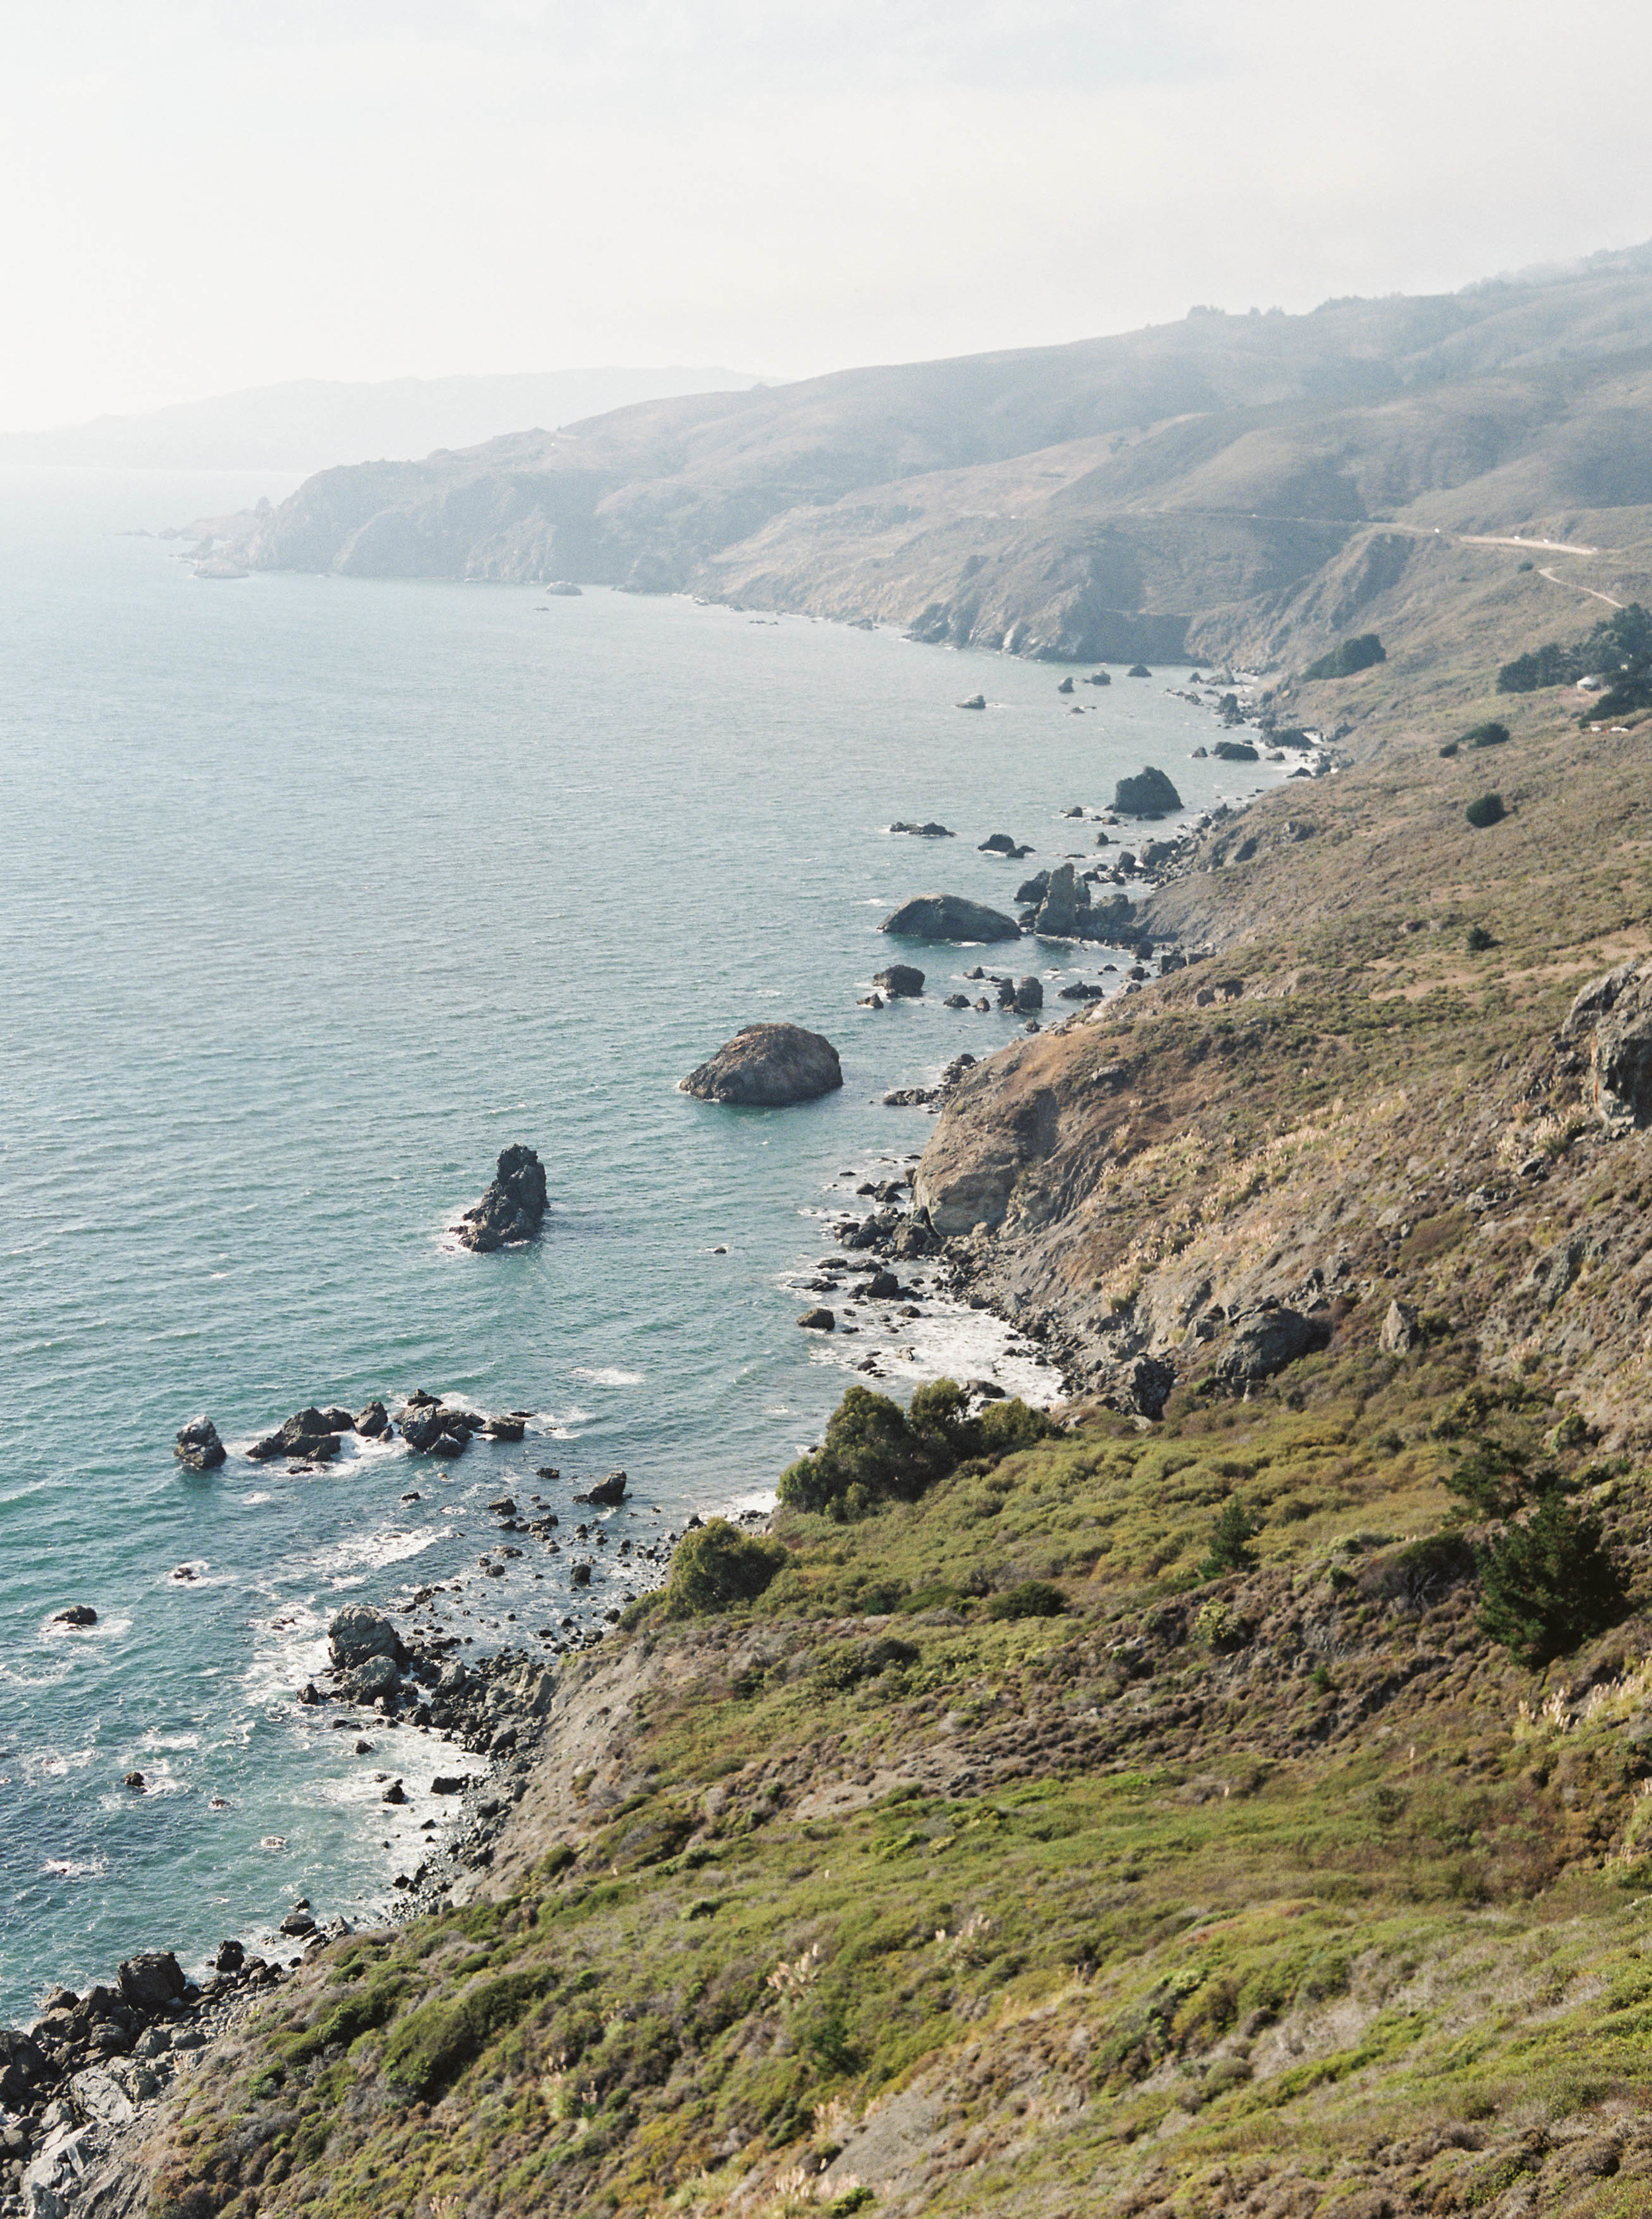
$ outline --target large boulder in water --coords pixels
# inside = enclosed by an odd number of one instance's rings
[[[175,1458],[189,1467],[203,1472],[220,1466],[226,1461],[226,1452],[214,1424],[208,1415],[202,1414],[189,1420],[176,1434],[174,1452]]]
[[[1177,790],[1166,774],[1154,767],[1145,767],[1140,773],[1117,781],[1114,803],[1115,811],[1120,815],[1155,819],[1178,811],[1184,806]]]
[[[922,941],[965,942],[1000,941],[1020,936],[1021,929],[1015,920],[984,904],[950,894],[935,894],[910,898],[880,924],[879,930],[893,935]]]
[[[462,1245],[479,1252],[493,1252],[506,1245],[531,1241],[539,1234],[547,1201],[547,1177],[535,1149],[516,1143],[502,1151],[498,1158],[495,1178],[477,1205],[464,1214],[456,1229]]]
[[[914,967],[903,964],[895,964],[875,974],[873,984],[891,998],[922,997],[926,973]]]
[[[793,1024],[770,1022],[745,1028],[680,1083],[681,1090],[699,1098],[742,1106],[779,1107],[810,1101],[842,1087],[843,1082],[838,1051],[823,1036]]]
[[[396,1628],[388,1617],[361,1602],[345,1605],[336,1615],[328,1630],[329,1651],[335,1669],[348,1671],[376,1657],[387,1657],[398,1667],[406,1661],[407,1652]]]

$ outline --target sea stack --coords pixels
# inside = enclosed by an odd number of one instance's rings
[[[838,1051],[823,1036],[793,1024],[769,1022],[748,1027],[723,1045],[711,1059],[680,1081],[680,1090],[699,1098],[740,1106],[782,1107],[812,1100],[842,1087],[843,1082]]]
[[[465,1213],[455,1229],[463,1246],[478,1252],[492,1252],[509,1245],[519,1245],[538,1237],[547,1202],[547,1178],[537,1152],[523,1144],[514,1144],[500,1153],[495,1177],[479,1203]]]

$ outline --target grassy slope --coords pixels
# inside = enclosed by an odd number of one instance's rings
[[[1195,972],[1143,997],[1126,1034],[1115,1011],[1006,1054],[1064,1058],[1066,1118],[1096,1054],[1135,1055],[1129,1128],[1074,1126],[1056,1210],[1013,1211],[981,1265],[1078,1321],[1113,1272],[1148,1307],[1187,1272],[1255,1290],[1343,1246],[1337,1339],[1243,1402],[1198,1394],[1196,1361],[1158,1426],[1091,1408],[1072,1433],[854,1527],[783,1520],[793,1561],[759,1604],[719,1622],[638,1628],[572,1669],[538,1778],[477,1902],[324,1952],[239,2045],[213,2056],[155,2142],[158,2214],[634,2214],[1232,2212],[1369,2219],[1384,2211],[1632,2215],[1652,2203],[1652,1477],[1643,1469],[1642,1194],[1652,1190],[1652,1142],[1592,1139],[1553,1060],[1552,1026],[1576,980],[1649,937],[1643,742],[1581,737],[1558,696],[1511,704],[1512,747],[1442,761],[1437,743],[1494,704],[1421,656],[1337,690],[1360,713],[1364,766],[1263,807],[1258,854],[1175,890],[1216,922],[1246,998],[1220,1013],[1190,1005]],[[1471,1433],[1548,1454],[1600,1513],[1631,1587],[1631,1615],[1584,1652],[1533,1675],[1479,1632],[1472,1562],[1448,1546],[1422,1577],[1412,1543],[1462,1533],[1441,1478]],[[1197,1570],[1221,1503],[1237,1492],[1261,1521],[1254,1571],[1203,1582]],[[1376,1329],[1390,1291],[1432,1313],[1425,1350],[1385,1356]],[[990,1597],[1031,1577],[1060,1583],[1067,1615],[996,1621]],[[1462,826],[1465,795],[1494,782],[1516,813],[1488,836]],[[1574,1403],[1598,1422],[1564,1450],[1542,1446]],[[1050,1159],[1028,1167],[1015,1204],[1053,1191]],[[1313,810],[1315,836],[1292,842],[1282,820]],[[1470,959],[1470,920],[1500,944]],[[1550,1287],[1545,1258],[1583,1259]],[[1547,1177],[1510,1174],[1534,1150]]]
[[[1652,2195],[1652,2141],[1604,2149],[1652,2090],[1643,1740],[1639,1617],[1539,1684],[1475,1632],[1472,1579],[1413,1593],[1401,1545],[1450,1522],[1439,1476],[1474,1363],[1450,1342],[1422,1358],[1310,1359],[1283,1393],[1189,1411],[1149,1433],[1110,1416],[854,1528],[790,1520],[795,1562],[755,1612],[713,1628],[644,1630],[583,1669],[624,1697],[627,1650],[674,1653],[674,1692],[639,1705],[610,1774],[586,1775],[531,1873],[492,1900],[328,1952],[245,2049],[208,2069],[157,2194],[163,2212],[779,2211],[808,2206],[804,2185],[904,2212],[1240,2209],[1223,2179],[1268,2190],[1249,2210],[1305,2212],[1369,2179],[1414,2210],[1470,2208],[1506,2179],[1542,2178],[1545,2211],[1630,2213]],[[1650,1600],[1643,1481],[1568,1455]],[[1237,1488],[1263,1520],[1256,1571],[1202,1585],[1196,1575],[1218,1504]],[[1065,1587],[1069,1616],[1000,1624],[972,1590],[1051,1575]],[[1557,1414],[1533,1384],[1486,1422],[1532,1443]]]

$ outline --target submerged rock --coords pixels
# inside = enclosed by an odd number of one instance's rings
[[[215,1469],[226,1461],[226,1451],[213,1420],[203,1414],[189,1420],[176,1434],[174,1457],[190,1468],[202,1471]]]
[[[902,904],[878,929],[892,935],[925,941],[969,942],[994,942],[1019,937],[1021,929],[1015,920],[984,904],[947,893],[916,897]]]
[[[959,708],[975,711],[984,711],[987,705],[984,695],[978,693],[974,696],[956,704]]]
[[[53,1613],[52,1623],[77,1627],[90,1626],[97,1622],[97,1613],[90,1605],[76,1604]]]
[[[810,1101],[842,1087],[842,1077],[839,1053],[823,1036],[791,1023],[761,1023],[746,1028],[680,1083],[681,1091],[702,1099],[742,1106],[779,1107]]]
[[[536,1150],[519,1143],[503,1149],[498,1159],[495,1177],[479,1203],[465,1213],[456,1228],[461,1244],[477,1252],[492,1252],[508,1244],[516,1245],[537,1238],[547,1203],[547,1178]]]
[[[955,836],[948,828],[935,821],[916,823],[899,821],[888,827],[891,833],[925,838],[948,838]]]

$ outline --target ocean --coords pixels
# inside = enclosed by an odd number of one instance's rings
[[[823,1216],[922,1149],[931,1120],[880,1098],[1010,1038],[1017,1020],[941,1006],[967,965],[1100,976],[1053,948],[915,952],[875,931],[898,898],[945,889],[1007,906],[1022,875],[1094,843],[1063,809],[1108,802],[1117,776],[1157,762],[1193,810],[1276,782],[1283,768],[1189,760],[1214,729],[1171,670],[1063,698],[1054,668],[915,646],[894,635],[619,594],[279,575],[203,581],[152,531],[288,488],[274,481],[14,472],[0,474],[0,786],[9,858],[0,919],[0,1355],[7,1439],[0,1470],[0,2022],[27,2017],[56,1980],[83,1987],[138,1948],[173,1947],[196,1964],[224,1936],[264,1936],[300,1894],[323,1917],[381,1915],[419,1855],[433,1750],[404,1730],[363,1756],[292,1695],[321,1663],[332,1612],[443,1582],[454,1627],[478,1648],[527,1640],[573,1610],[565,1564],[531,1548],[502,1581],[481,1576],[492,1496],[536,1492],[569,1524],[572,1491],[615,1465],[630,1475],[625,1531],[643,1544],[699,1513],[761,1504],[874,1343],[799,1333],[799,1277],[831,1244]],[[311,1476],[243,1459],[200,1476],[172,1459],[176,1428],[205,1410],[233,1449],[309,1402],[361,1403],[416,1388],[536,1414],[522,1445],[475,1445],[454,1465],[364,1446]],[[843,1056],[843,1091],[787,1112],[733,1111],[683,1097],[675,1083],[742,1024],[780,1017],[825,1032]],[[552,1203],[537,1246],[487,1258],[456,1252],[444,1229],[519,1140],[545,1159]],[[1014,1388],[1054,1387],[997,1321],[940,1313],[904,1328],[905,1374],[996,1370]],[[859,1008],[874,970],[900,956],[929,973],[922,1001]],[[1022,864],[977,852],[999,830],[1037,851]],[[891,836],[898,818],[944,821],[953,841]],[[593,1594],[599,1611],[630,1590],[612,1557]],[[406,1807],[382,1805],[386,1768],[408,1778]],[[75,1602],[98,1613],[84,1631],[52,1623]]]

